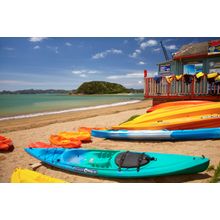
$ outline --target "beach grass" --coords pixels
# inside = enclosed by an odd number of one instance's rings
[[[131,121],[136,118],[140,116],[141,115],[134,115],[132,116],[127,120],[122,123],[121,124]]]
[[[210,183],[215,183],[220,182],[220,161],[216,169],[215,168],[215,172],[213,176],[210,181]]]
[[[209,165],[209,168],[208,166],[207,171],[211,171],[215,170],[215,166],[213,165]]]

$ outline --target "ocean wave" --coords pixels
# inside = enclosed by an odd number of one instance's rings
[[[77,108],[65,110],[54,111],[48,112],[37,113],[22,115],[13,116],[5,117],[0,118],[0,121],[15,119],[21,119],[34,117],[48,115],[58,114],[72,112],[82,111],[89,110],[98,109],[108,107],[120,106],[123,105],[137,103],[141,101],[142,100],[134,100],[132,101],[120,102],[116,103],[100,105],[96,106],[84,107]]]

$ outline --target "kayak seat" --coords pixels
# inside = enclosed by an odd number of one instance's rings
[[[90,158],[89,160],[89,164],[94,167],[101,167],[99,168],[109,167],[110,165],[110,159],[108,158],[104,159],[96,158]]]
[[[94,167],[105,168],[110,167],[111,163],[110,162],[114,153],[110,152],[98,152],[98,153],[93,156],[95,157],[90,158],[88,162],[89,162],[90,165]]]
[[[120,172],[121,168],[137,168],[137,171],[139,171],[139,168],[147,164],[152,160],[154,160],[154,158],[152,158],[147,155],[143,153],[129,152],[128,150],[127,152],[123,152],[118,154],[115,159],[115,163],[119,166],[119,170]]]

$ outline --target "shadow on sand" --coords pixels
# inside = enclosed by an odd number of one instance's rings
[[[115,178],[108,178],[92,176],[89,176],[78,173],[74,173],[69,171],[57,168],[47,164],[43,163],[42,166],[44,166],[49,169],[51,169],[57,171],[62,171],[67,174],[72,174],[79,176],[88,177],[94,179],[105,180],[109,180],[109,179],[119,183],[183,183],[195,180],[198,180],[207,179],[211,177],[210,175],[206,173],[204,174],[200,173],[196,174],[180,175],[170,176],[152,177],[146,178],[121,178],[123,179]]]
[[[181,140],[140,140],[142,139],[135,140],[117,139],[103,139],[105,140],[109,140],[113,141],[117,143],[118,142],[126,142],[141,143],[156,143],[160,144],[161,142],[161,141],[169,143],[168,142],[174,143],[183,142],[202,141],[207,141],[207,140],[215,142],[215,141],[219,141],[219,139],[200,139],[184,140],[179,139]]]

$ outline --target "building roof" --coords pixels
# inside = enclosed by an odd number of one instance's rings
[[[171,58],[171,60],[160,62],[162,63],[160,63],[156,65],[161,65],[169,63],[172,63],[173,60]]]
[[[191,44],[193,43],[186,45],[182,46],[179,51],[174,54],[173,58],[174,60],[177,59],[188,58],[195,57],[199,57],[208,56],[208,42],[199,42],[201,43],[197,43]]]

